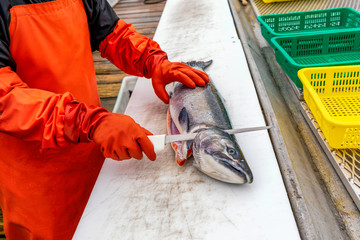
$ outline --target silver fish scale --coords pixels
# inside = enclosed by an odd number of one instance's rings
[[[231,125],[226,113],[226,111],[222,103],[220,98],[217,93],[215,88],[210,83],[203,87],[197,87],[193,89],[188,88],[182,84],[178,83],[175,87],[171,99],[170,110],[173,121],[178,121],[177,117],[180,115],[181,110],[185,107],[186,110],[189,117],[189,126],[191,130],[194,126],[205,125],[216,126],[223,129],[231,129]],[[185,132],[187,132],[186,129],[181,129]]]

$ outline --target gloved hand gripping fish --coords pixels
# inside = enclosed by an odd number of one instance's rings
[[[174,83],[172,91],[170,93],[170,100],[168,112],[168,134],[198,133],[194,140],[171,143],[176,155],[176,160],[178,165],[182,166],[187,158],[193,155],[193,165],[199,170],[209,176],[218,180],[226,182],[239,184],[250,183],[253,181],[253,175],[240,149],[234,136],[227,133],[223,130],[232,128],[231,124],[222,100],[211,81],[204,87],[197,87],[194,89],[189,88],[180,83]],[[192,62],[186,63],[192,67],[203,70],[211,64],[212,60],[205,62]]]

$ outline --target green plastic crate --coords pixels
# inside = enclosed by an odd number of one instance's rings
[[[360,27],[360,13],[352,8],[333,8],[331,9],[319,10],[298,12],[278,14],[262,15],[257,18],[260,24],[262,35],[272,47],[271,38],[283,36],[296,35],[313,34],[317,32],[345,30],[349,30]]]
[[[293,36],[283,37],[276,37],[271,40],[274,47],[276,59],[279,64],[298,88],[302,88],[302,84],[297,74],[299,70],[303,68],[342,65],[356,65],[360,64],[360,30],[354,30],[350,31],[346,31],[327,33],[318,33],[315,35]]]

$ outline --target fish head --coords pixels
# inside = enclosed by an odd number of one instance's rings
[[[194,155],[193,165],[202,172],[211,177],[224,182],[240,184],[249,183],[253,182],[253,175],[247,163],[244,158],[242,153],[236,142],[235,138],[218,128],[210,128],[199,131],[194,140],[193,145],[193,157]]]

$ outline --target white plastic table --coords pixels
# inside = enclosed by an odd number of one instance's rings
[[[145,158],[141,161],[133,160],[119,162],[107,159],[104,164],[76,232],[74,239],[236,239],[300,239],[299,234],[267,130],[235,135],[254,176],[253,184],[237,185],[223,183],[208,177],[195,169],[189,159],[183,167],[176,165],[174,153],[170,146],[166,146],[165,151],[159,154],[156,161],[152,162]],[[261,109],[244,54],[236,33],[227,0],[210,1],[206,0],[168,0],[154,38],[168,54],[171,61],[207,60],[212,59],[213,63],[206,71],[222,96],[234,128],[261,126],[265,125]],[[166,134],[166,116],[167,106],[158,100],[152,89],[151,80],[139,78],[125,113],[131,116],[144,127],[156,134]]]

